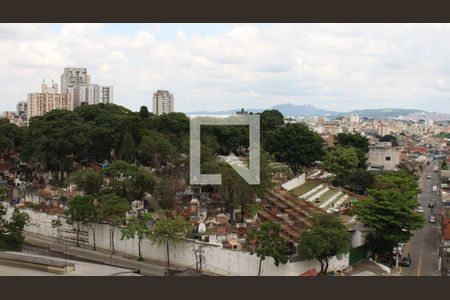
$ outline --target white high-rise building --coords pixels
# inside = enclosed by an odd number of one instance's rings
[[[69,95],[73,101],[75,108],[83,104],[87,104],[89,105],[103,103],[113,103],[113,86],[101,86],[97,84],[91,84],[91,78],[88,74],[86,68],[65,68],[64,72],[61,76],[61,93]]]
[[[91,105],[103,103],[102,104],[113,103],[113,86],[101,86],[97,84],[90,84],[88,85],[82,85],[74,87],[70,87],[68,90],[68,94],[75,100],[75,107],[82,105]]]
[[[87,73],[87,69],[85,68],[66,68],[65,67],[64,72],[61,76],[61,93],[66,94],[68,93],[69,88],[73,88],[80,85],[86,85],[90,84],[90,77]]]
[[[99,86],[99,97],[100,103],[104,103],[105,104],[109,103],[113,103],[113,86]]]
[[[73,102],[71,97],[67,94],[62,94],[58,92],[58,85],[54,83],[50,86],[49,86],[44,82],[41,87],[41,93],[32,93],[28,94],[27,105],[27,116],[28,120],[33,117],[38,116],[42,116],[52,110],[57,109],[73,110],[74,108]]]
[[[153,113],[156,115],[168,114],[169,113],[174,112],[174,99],[173,94],[169,93],[169,91],[162,90],[158,90],[153,96]]]
[[[351,114],[350,117],[350,122],[353,123],[359,123],[360,121],[359,115],[355,114]]]
[[[377,132],[379,136],[383,137],[384,136],[389,134],[390,132],[388,124],[384,123],[379,123],[381,124],[378,124]]]

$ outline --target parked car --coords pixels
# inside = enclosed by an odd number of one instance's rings
[[[433,208],[434,206],[434,204],[431,200],[428,205],[429,208]]]
[[[400,266],[405,267],[410,267],[411,263],[411,261],[410,257],[403,257],[400,263]]]
[[[434,216],[430,216],[429,221],[429,223],[436,223],[436,220]]]
[[[433,192],[437,192],[438,191],[437,186],[433,186],[432,190]]]
[[[423,208],[419,206],[417,209],[417,212],[423,213],[424,212]]]
[[[426,179],[427,177],[427,179],[431,179],[431,175],[427,175]]]

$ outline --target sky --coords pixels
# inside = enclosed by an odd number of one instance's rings
[[[86,67],[93,83],[114,86],[114,102],[136,111],[143,105],[152,107],[152,94],[159,89],[168,90],[174,94],[176,111],[187,112],[204,110],[213,111],[241,108],[270,108],[278,104],[310,104],[320,108],[339,111],[369,108],[411,108],[450,113],[450,24],[75,24],[66,24],[0,24],[0,99],[0,111],[14,110],[17,102],[26,99],[27,93],[38,92],[43,79],[59,83],[64,67]]]

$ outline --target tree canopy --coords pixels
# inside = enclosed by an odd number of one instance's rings
[[[150,236],[150,240],[157,245],[166,247],[166,252],[167,266],[170,266],[170,246],[173,246],[182,240],[190,231],[192,227],[191,222],[184,220],[181,216],[177,216],[174,218],[164,218],[159,220],[151,231]]]
[[[289,166],[294,174],[301,172],[303,167],[308,167],[313,165],[317,161],[321,160],[324,155],[324,141],[318,134],[310,130],[306,125],[300,124],[288,124],[284,126],[278,127],[269,135],[264,146],[266,150],[274,156],[277,161],[285,163]]]
[[[376,178],[375,184],[375,188],[369,190],[367,198],[354,204],[352,210],[359,220],[372,231],[369,239],[371,246],[375,253],[381,254],[385,252],[390,252],[396,243],[403,242],[407,242],[410,238],[413,231],[420,228],[424,225],[424,221],[423,214],[416,211],[416,209],[419,205],[418,196],[419,190],[416,177],[409,174],[403,170],[396,173],[384,174]]]
[[[281,226],[278,224],[267,222],[263,223],[259,229],[255,229],[249,232],[247,237],[247,241],[252,245],[252,254],[256,254],[260,259],[258,273],[260,277],[262,269],[262,263],[267,257],[271,257],[274,259],[274,263],[277,267],[281,264],[285,264],[288,262],[288,258],[286,254],[288,250],[285,240],[280,236],[281,232]]]
[[[25,227],[29,222],[30,218],[28,214],[15,209],[10,219],[6,221],[6,210],[4,206],[0,203],[0,250],[17,251],[21,251],[23,245],[24,239],[23,231]]]
[[[329,265],[329,259],[333,257],[340,257],[348,251],[350,243],[350,234],[345,225],[343,225],[337,216],[330,214],[323,214],[321,215],[316,215],[313,220],[313,226],[310,230],[303,232],[297,250],[298,254],[305,259],[317,259],[321,265],[321,269],[319,273],[326,273]]]

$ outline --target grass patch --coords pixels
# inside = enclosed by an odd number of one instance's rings
[[[316,181],[306,181],[304,184],[298,187],[291,191],[294,195],[300,196],[304,194],[313,189],[319,185],[320,185],[320,182]]]
[[[325,193],[319,198],[320,200],[320,204],[321,204],[326,201],[330,199],[333,196],[339,192],[340,191],[333,189],[331,189]]]

